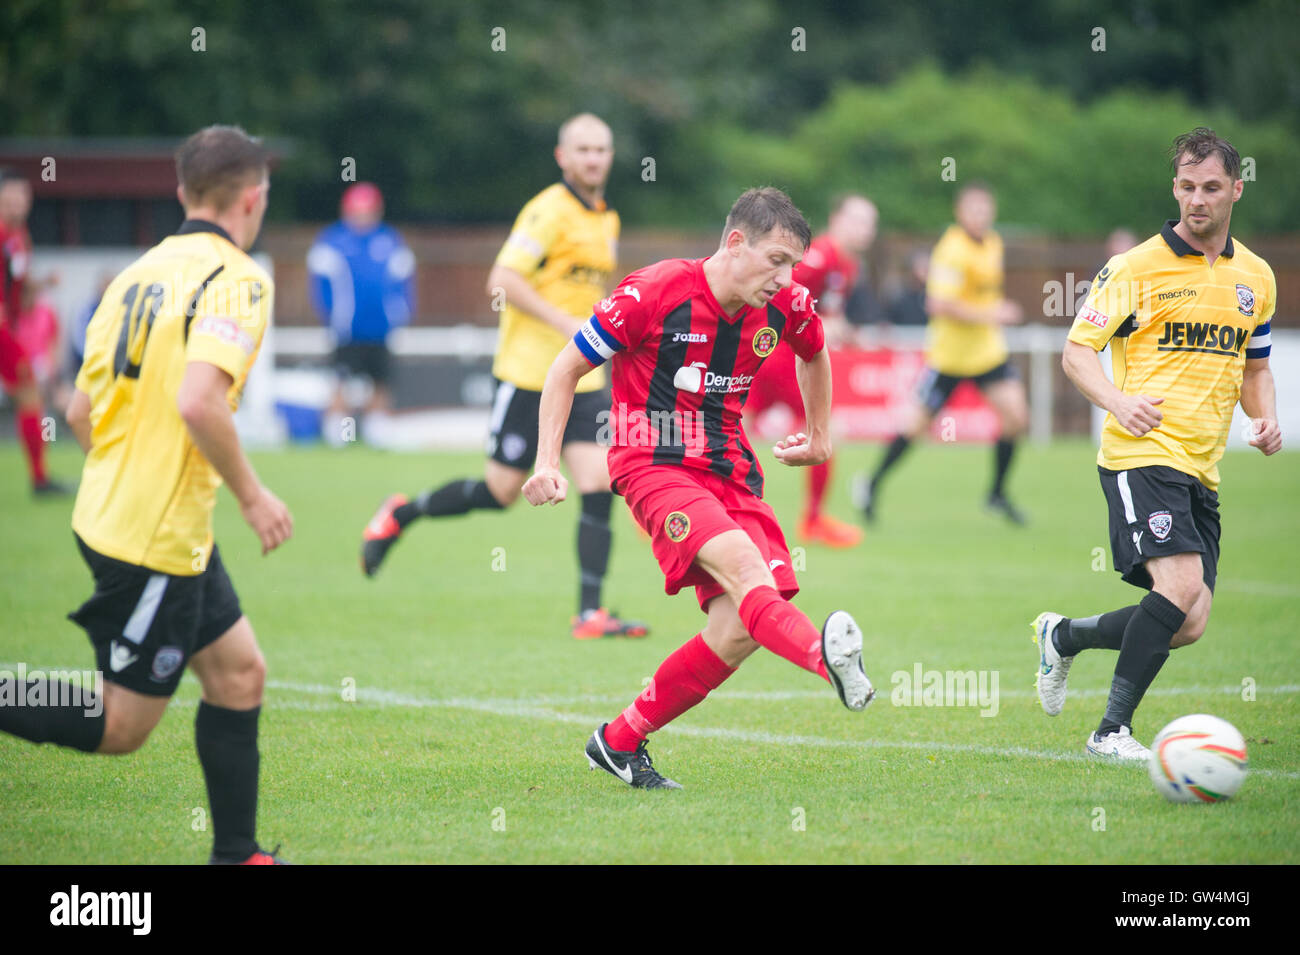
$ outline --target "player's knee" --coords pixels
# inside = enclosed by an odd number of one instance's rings
[[[124,755],[140,749],[148,738],[153,727],[120,715],[115,714],[112,710],[106,708],[104,733],[97,752],[110,755]]]
[[[231,671],[227,684],[228,697],[244,705],[233,708],[249,708],[260,704],[263,696],[267,670],[264,656],[259,649],[249,654],[241,661],[239,666]]]
[[[775,588],[775,581],[771,571],[756,548],[751,552],[747,552],[737,557],[732,569],[733,589],[739,599],[757,587],[764,586]]]
[[[492,496],[503,509],[511,506],[519,497],[526,479],[525,474],[522,481],[513,475],[508,476],[489,471],[485,478],[485,483],[489,492]]]

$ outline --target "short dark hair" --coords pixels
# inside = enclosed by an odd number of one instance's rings
[[[1226,173],[1233,182],[1240,177],[1240,155],[1231,143],[1219,136],[1209,127],[1197,127],[1190,132],[1178,136],[1173,142],[1170,152],[1171,165],[1176,178],[1179,166],[1184,163],[1199,164],[1213,154],[1219,155]]]
[[[241,190],[255,178],[260,179],[268,170],[268,153],[261,139],[249,136],[242,128],[236,126],[214,125],[198,131],[185,140],[176,152],[177,177],[185,192],[187,201],[194,205],[210,205],[222,212],[233,203]]]
[[[801,247],[806,250],[811,240],[811,229],[803,215],[785,193],[774,187],[756,187],[748,190],[740,196],[732,206],[725,223],[723,239],[734,229],[739,229],[746,237],[747,243],[751,245],[757,240],[775,229],[787,232],[801,243]]]

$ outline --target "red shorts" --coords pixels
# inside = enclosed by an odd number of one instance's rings
[[[665,575],[665,591],[672,596],[687,586],[695,586],[700,607],[706,610],[709,601],[725,592],[721,585],[694,560],[701,546],[721,533],[739,529],[751,537],[771,570],[778,590],[788,600],[799,591],[785,537],[771,508],[761,499],[727,479],[701,469],[666,465],[643,467],[618,481],[619,488],[638,523],[652,538],[653,553]]]
[[[12,390],[18,386],[33,381],[31,367],[25,352],[11,333],[7,322],[0,320],[0,379],[6,390]]]

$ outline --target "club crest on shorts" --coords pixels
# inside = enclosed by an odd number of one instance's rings
[[[1236,284],[1236,292],[1239,310],[1243,315],[1248,317],[1253,316],[1255,303],[1255,299],[1252,287],[1242,284]]]
[[[690,531],[690,518],[684,513],[677,510],[668,515],[665,521],[665,532],[672,543],[679,543],[687,537]]]
[[[153,679],[160,681],[168,679],[180,666],[183,661],[183,654],[180,648],[172,646],[165,646],[158,650],[152,663],[151,672]]]
[[[753,339],[753,349],[760,358],[766,358],[775,348],[779,340],[777,331],[768,325],[757,331]]]
[[[1159,542],[1168,539],[1172,526],[1172,514],[1168,511],[1160,511],[1149,514],[1148,527]]]
[[[501,438],[501,452],[509,460],[514,461],[522,457],[527,448],[527,440],[524,436],[513,433],[508,433]]]

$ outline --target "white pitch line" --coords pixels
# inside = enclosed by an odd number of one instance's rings
[[[973,753],[982,755],[1073,762],[1095,762],[1081,753],[1037,750],[1024,747],[1001,747],[927,741],[867,740],[837,739],[813,736],[776,734],[764,732],[718,728],[671,725],[661,731],[679,735],[785,746],[867,750],[889,749],[930,752]],[[536,700],[480,699],[472,698],[428,698],[379,689],[356,688],[357,702],[420,708],[466,709],[495,715],[547,720],[591,727],[601,723],[600,717],[554,710]],[[301,684],[268,680],[268,687],[290,691],[327,695],[340,693],[339,688],[317,684]],[[1251,774],[1273,778],[1300,779],[1300,772],[1260,769],[1252,769]],[[339,699],[337,706],[352,705]]]

